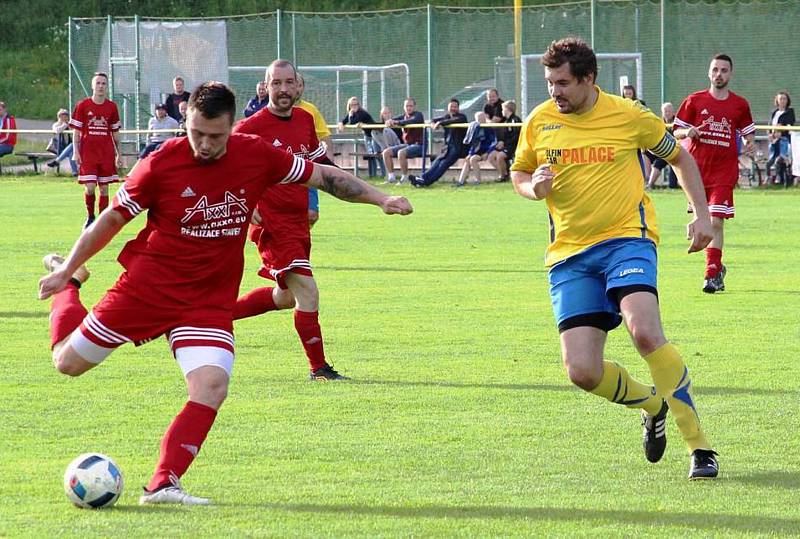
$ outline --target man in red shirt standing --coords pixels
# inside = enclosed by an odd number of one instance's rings
[[[43,260],[51,273],[39,281],[39,298],[52,297],[50,324],[54,366],[62,373],[76,377],[97,366],[120,345],[130,342],[137,346],[166,334],[174,357],[184,373],[188,389],[188,401],[162,438],[157,468],[139,500],[140,504],[209,505],[210,500],[189,495],[181,488],[180,479],[197,455],[226,396],[234,359],[233,313],[244,264],[243,248],[252,213],[265,188],[278,183],[302,183],[325,190],[343,200],[377,205],[387,213],[409,214],[413,209],[404,197],[389,197],[342,170],[311,163],[273,147],[258,137],[231,133],[236,99],[228,87],[216,81],[200,85],[191,95],[187,115],[187,137],[172,138],[136,166],[117,193],[110,211],[103,212],[93,226],[85,229],[66,258],[50,254]],[[117,259],[126,270],[89,314],[80,301],[79,288],[90,276],[83,264],[108,244],[130,220],[147,209],[147,223],[136,238],[127,243]]]
[[[693,93],[684,100],[675,118],[675,137],[679,139],[689,138],[688,150],[698,164],[706,192],[715,237],[706,249],[706,267],[703,291],[712,294],[725,289],[724,280],[726,269],[722,262],[722,254],[724,235],[724,221],[734,217],[733,191],[739,177],[737,139],[737,131],[741,134],[743,141],[742,152],[747,155],[753,155],[755,127],[747,100],[735,94],[728,89],[733,70],[732,60],[727,54],[717,54],[711,61],[708,74],[711,84],[709,89]]]
[[[122,166],[119,145],[120,118],[116,104],[107,98],[108,86],[108,75],[98,71],[92,78],[92,96],[82,100],[76,105],[69,124],[77,133],[73,141],[73,159],[79,166],[78,183],[85,185],[85,202],[88,216],[85,227],[91,225],[95,218],[95,187],[99,185],[100,195],[98,206],[98,213],[102,212],[109,204],[108,185],[118,181],[117,168]]]
[[[313,275],[310,261],[311,239],[308,215],[308,190],[296,185],[282,184],[268,188],[259,202],[257,217],[261,218],[260,225],[251,226],[250,237],[257,245],[263,263],[258,275],[275,281],[277,286],[258,288],[240,297],[234,311],[234,319],[250,317],[274,310],[294,308],[294,325],[310,364],[310,380],[326,381],[348,379],[336,371],[326,360],[319,316],[319,291]],[[331,164],[326,155],[325,146],[318,140],[314,118],[310,113],[294,104],[299,93],[298,75],[292,63],[285,60],[275,60],[268,68],[265,75],[269,100],[267,106],[236,125],[233,132],[258,135],[275,148],[305,159]]]

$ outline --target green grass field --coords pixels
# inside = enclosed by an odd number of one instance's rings
[[[563,373],[542,260],[547,232],[545,206],[516,197],[508,184],[422,190],[392,188],[409,196],[417,211],[410,217],[384,216],[373,207],[352,206],[322,195],[322,219],[313,232],[315,272],[321,291],[321,317],[329,359],[352,383],[307,383],[307,365],[287,310],[237,323],[237,360],[229,397],[198,459],[183,480],[188,492],[216,499],[212,508],[138,507],[137,498],[155,463],[161,434],[185,401],[184,382],[163,338],[138,349],[124,346],[94,371],[74,380],[58,374],[51,366],[48,347],[48,303],[35,299],[43,253],[70,248],[84,221],[81,189],[68,179],[0,178],[0,322],[2,329],[0,385],[0,536],[179,537],[449,537],[536,536],[639,537],[786,536],[800,533],[800,436],[796,433],[800,404],[800,273],[798,269],[798,214],[800,191],[737,191],[737,218],[728,226],[726,292],[711,297],[700,292],[704,255],[686,255],[685,202],[681,193],[657,192],[654,196],[661,224],[660,291],[665,328],[692,368],[698,406],[708,434],[720,454],[721,476],[716,482],[687,482],[688,456],[671,419],[667,454],[657,466],[644,461],[638,414],[572,388]],[[105,452],[118,461],[127,487],[113,510],[77,510],[66,501],[61,484],[64,468],[74,456],[87,451]],[[93,304],[119,275],[115,254],[143,223],[141,217],[90,264],[93,275],[82,291],[85,304]],[[623,329],[611,333],[606,353],[643,380],[649,376]],[[250,245],[243,290],[259,285],[256,253]]]

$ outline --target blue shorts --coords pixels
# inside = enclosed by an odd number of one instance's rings
[[[657,257],[655,244],[650,239],[632,238],[620,238],[601,242],[553,266],[549,271],[550,293],[555,316],[560,331],[582,326],[592,326],[607,331],[616,328],[621,322],[619,300],[631,292],[646,291],[657,294]]]
[[[315,212],[319,213],[319,196],[317,188],[308,188],[308,209]]]

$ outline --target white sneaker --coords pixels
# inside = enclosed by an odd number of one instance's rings
[[[139,505],[160,504],[198,505],[211,505],[211,499],[192,496],[182,489],[178,481],[175,484],[167,486],[151,493],[145,489],[139,500]]]
[[[390,176],[382,183],[385,184],[393,184],[397,183],[397,181],[394,176]]]
[[[46,270],[53,272],[64,263],[64,257],[56,253],[52,253],[43,257],[43,264]],[[84,264],[73,273],[72,277],[82,284],[88,280],[90,273]]]
[[[398,181],[398,184],[404,184],[408,179],[406,175],[402,175]]]

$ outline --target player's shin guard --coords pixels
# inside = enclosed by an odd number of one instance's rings
[[[609,361],[603,361],[603,376],[599,384],[590,392],[612,402],[624,405],[630,408],[637,408],[644,409],[649,415],[656,415],[662,406],[662,398],[656,395],[655,387],[642,384],[631,377],[625,368],[615,362]]]
[[[217,413],[213,408],[189,400],[182,410],[174,419],[161,440],[160,454],[155,472],[146,489],[151,492],[161,487],[172,483],[172,477],[179,478],[185,473],[197,455],[213,424]]]
[[[52,299],[50,319],[51,350],[58,343],[64,340],[79,326],[86,315],[87,311],[80,301],[79,288],[74,283],[70,282],[64,290],[55,294]]]
[[[318,311],[310,312],[295,310],[294,315],[295,328],[307,355],[312,372],[325,366],[326,365],[321,328],[318,321]]]
[[[692,452],[697,449],[712,449],[701,429],[699,417],[693,399],[691,389],[691,382],[688,370],[676,348],[670,343],[666,343],[655,351],[644,357],[649,367],[658,394],[666,399],[671,412],[675,419],[680,432]]]
[[[273,287],[263,287],[251,291],[238,298],[234,307],[233,316],[234,320],[255,316],[277,309],[276,305],[273,298]]]
[[[108,207],[109,203],[109,196],[107,195],[102,195],[102,193],[99,197],[98,206],[98,213],[101,213]]]
[[[95,195],[86,193],[84,195],[85,204],[87,211],[87,215],[92,218],[95,214],[94,205],[95,207]]]
[[[705,278],[715,278],[722,268],[722,251],[721,249],[709,247],[705,249],[706,255],[706,265]]]

